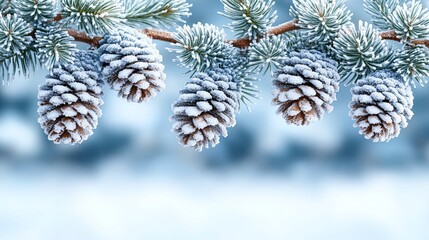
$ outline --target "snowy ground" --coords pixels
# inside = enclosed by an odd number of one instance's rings
[[[429,221],[429,175],[425,173],[416,174],[376,173],[357,178],[325,177],[318,179],[303,178],[296,176],[283,178],[243,175],[234,177],[217,175],[169,176],[159,174],[148,174],[140,175],[105,171],[97,174],[81,175],[62,173],[34,175],[26,174],[3,174],[0,178],[0,239],[14,240],[25,239],[39,240],[98,239],[205,239],[245,239],[354,240],[388,239],[397,240],[429,240],[427,228]]]

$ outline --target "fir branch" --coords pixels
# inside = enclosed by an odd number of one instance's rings
[[[382,69],[387,66],[389,62],[390,52],[376,30],[374,29],[372,25],[365,22],[360,21],[357,30],[356,27],[342,29],[339,35],[335,40],[333,46],[336,57],[341,63],[340,68],[339,69],[344,81],[348,83],[356,81],[360,77],[365,76],[372,72]]]
[[[161,30],[153,29],[141,29],[140,32],[147,35],[153,39],[171,43],[177,43],[173,36],[174,34],[171,32]],[[298,20],[295,19],[272,28],[268,30],[267,35],[279,35],[283,34],[300,29],[297,25]],[[91,37],[84,33],[71,29],[67,31],[71,34],[69,35],[75,38],[75,41],[86,43],[93,46],[98,46],[100,40],[103,38],[99,36]],[[233,40],[226,40],[233,46],[239,48],[248,48],[251,42],[248,38],[240,38]],[[385,40],[391,40],[401,42],[401,39],[396,35],[395,31],[389,30],[391,31],[380,32],[380,37]],[[409,42],[413,45],[423,45],[429,48],[429,39],[416,39]],[[55,17],[59,19],[59,16]]]
[[[203,71],[212,66],[216,62],[226,58],[226,50],[231,46],[225,42],[226,34],[216,26],[212,25],[198,23],[191,26],[186,25],[177,29],[177,33],[173,36],[177,42],[174,45],[178,48],[169,49],[169,50],[178,54],[177,60],[181,66],[188,68],[193,71]]]
[[[36,31],[36,35],[37,43],[34,45],[37,50],[37,54],[38,56],[48,69],[52,69],[56,65],[62,65],[70,63],[74,60],[74,54],[77,50],[76,45],[71,42],[75,39],[70,36],[66,30],[59,29],[52,26],[49,26],[47,31],[40,30]]]
[[[13,3],[14,12],[15,12],[25,20],[28,22],[32,22],[36,23],[41,22],[46,22],[50,20],[55,16],[56,4],[56,0],[14,0]]]
[[[287,53],[287,46],[286,42],[284,38],[280,36],[273,35],[265,38],[258,42],[251,44],[249,48],[249,67],[253,67],[259,72],[265,69],[265,74],[269,69],[270,71],[275,67],[280,65],[281,61]]]
[[[276,11],[270,12],[274,4],[275,3],[271,0],[266,1],[262,0],[221,0],[224,6],[224,13],[218,13],[232,20],[232,22],[227,26],[234,32],[237,37],[241,37],[251,39],[257,39],[263,37],[275,21],[277,17]]]
[[[124,26],[123,8],[121,4],[118,0],[60,0],[63,6],[62,17],[62,22],[68,25],[76,25],[79,30],[83,30],[90,35],[105,34]]]
[[[391,17],[392,18],[391,23],[392,30],[394,30],[399,38],[406,40],[414,39],[425,38],[429,35],[429,10],[423,7],[422,3],[420,1],[412,0],[396,7],[395,11],[392,12]]]
[[[0,15],[5,15],[13,13],[11,11],[11,0],[0,0]]]
[[[164,27],[173,27],[177,26],[177,23],[185,23],[184,17],[188,17],[192,14],[189,12],[189,8],[193,5],[188,3],[184,0],[147,0],[143,1],[139,0],[124,0],[124,6],[125,18],[128,24],[132,26],[148,25],[154,27],[156,27],[160,25]]]
[[[174,33],[166,31],[153,29],[142,29],[137,31],[145,34],[153,39],[171,43],[177,43],[177,41],[174,37]],[[300,29],[296,24],[298,20],[295,19],[275,27],[268,30],[267,35],[280,35],[292,31]],[[69,32],[70,36],[74,37],[76,41],[83,42],[93,46],[99,46],[99,41],[103,38],[98,36],[94,37],[90,37],[85,33],[70,29]],[[248,38],[240,38],[233,40],[226,40],[226,42],[237,48],[248,48],[251,42]],[[58,19],[62,17],[57,16]]]
[[[399,4],[399,0],[364,0],[364,5],[365,11],[371,15],[372,17],[372,21],[373,25],[380,29],[385,30],[387,30],[391,28],[392,18],[392,13]]]
[[[4,51],[0,47],[0,76],[2,83],[9,82],[15,77],[21,75],[27,77],[31,71],[34,71],[39,64],[34,49],[29,47],[23,50],[22,50],[20,54],[12,53]]]
[[[291,15],[299,20],[298,24],[300,28],[302,28],[308,38],[315,42],[331,44],[334,39],[342,28],[350,23],[352,14],[346,7],[345,0],[294,0],[293,5],[290,10]]]
[[[29,47],[33,39],[29,35],[32,31],[32,27],[26,22],[22,19],[16,15],[11,15],[9,14],[5,16],[0,15],[0,48],[4,49],[4,50],[13,54],[21,54],[21,52]]]
[[[399,73],[400,73],[405,80],[408,81],[414,80],[423,85],[427,82],[426,78],[429,77],[429,49],[421,46],[412,47],[408,46],[404,46],[402,50],[397,52],[394,63],[393,64],[393,68]],[[414,86],[416,84],[413,82]]]

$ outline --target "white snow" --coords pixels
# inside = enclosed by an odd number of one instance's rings
[[[121,55],[115,54],[113,54],[105,53],[101,55],[100,60],[102,62],[110,62],[116,60],[118,60],[120,56]]]
[[[373,103],[373,99],[368,95],[363,94],[361,95],[353,95],[353,101],[361,103],[370,104],[368,103]]]
[[[205,120],[203,116],[198,116],[200,117],[193,118],[192,121],[194,125],[197,129],[203,129],[207,127],[208,125],[209,127],[209,123]]]
[[[78,113],[73,107],[69,106],[65,106],[61,108],[62,115],[68,117],[73,117],[77,115]]]
[[[193,133],[196,129],[193,125],[189,124],[186,124],[182,126],[181,129],[183,134],[189,134]]]
[[[309,101],[308,100],[304,98],[305,99],[301,99],[299,102],[299,106],[302,111],[307,112],[308,112],[312,110],[312,107]]]
[[[87,86],[85,84],[78,82],[72,82],[67,84],[74,89],[76,91],[85,91],[87,90]]]
[[[381,123],[380,119],[376,116],[369,116],[368,118],[368,122],[371,124],[379,124]]]
[[[61,81],[68,82],[74,82],[75,80],[75,79],[72,75],[68,74],[61,74],[59,78]]]
[[[383,111],[379,108],[377,106],[369,105],[371,106],[366,106],[366,110],[368,114],[373,115],[380,114],[378,113],[383,113]]]
[[[203,116],[206,122],[211,126],[215,126],[219,124],[220,124],[218,119],[213,116],[210,114],[204,114]]]
[[[133,69],[127,68],[125,69],[124,69],[120,71],[119,70],[118,77],[118,78],[123,79],[127,79],[134,71]]]
[[[142,70],[148,68],[149,64],[150,63],[144,62],[139,61],[139,62],[134,63],[128,66],[128,68],[134,68],[132,69]]]
[[[398,100],[398,98],[392,93],[388,92],[384,92],[385,97],[386,95],[387,101],[394,103],[392,102],[397,102]]]
[[[200,101],[196,103],[196,104],[199,108],[205,112],[211,111],[213,108],[213,107],[209,102],[205,101]]]
[[[82,104],[78,103],[77,103],[73,105],[73,108],[78,112],[81,114],[85,115],[87,114],[89,110]]]
[[[71,91],[71,89],[63,85],[56,85],[54,86],[53,86],[52,90],[55,92],[60,94],[65,93]]]
[[[210,93],[206,91],[198,91],[196,92],[196,96],[197,96],[202,99],[205,100],[209,100],[213,98],[211,93]]]
[[[201,110],[197,107],[186,107],[185,111],[186,115],[193,117],[199,116],[202,112],[202,110]]]
[[[226,108],[225,104],[217,101],[210,101],[210,102],[218,111],[222,112],[226,110]]]
[[[62,94],[61,97],[64,101],[64,102],[71,103],[75,102],[79,99],[78,98],[76,95],[69,93],[64,93],[66,94]]]
[[[201,130],[199,131],[198,131],[193,135],[194,139],[194,140],[198,141],[202,141],[204,138],[203,134],[202,134]]]
[[[285,75],[281,74],[278,78],[278,80],[292,84],[297,85],[303,84],[304,83],[304,79],[300,76],[289,75]]]
[[[126,47],[122,49],[120,53],[124,55],[138,55],[142,53],[142,49],[137,47],[132,47],[133,46],[129,47]]]
[[[294,103],[288,108],[287,112],[289,116],[294,116],[298,115],[301,111],[299,109],[299,107],[298,107],[296,102]]]
[[[394,110],[394,109],[393,105],[387,102],[381,102],[376,104],[385,111],[389,112]]]
[[[307,85],[300,85],[299,88],[302,91],[303,95],[311,97],[309,96],[315,96],[316,94],[316,93],[315,89]]]
[[[72,119],[65,119],[67,120],[63,120],[63,123],[65,127],[68,131],[73,131],[75,130],[77,126],[76,122],[71,120]]]
[[[147,80],[143,80],[143,81],[138,82],[137,86],[141,89],[145,89],[145,90],[149,89],[150,85],[151,85]]]
[[[288,101],[289,100],[297,100],[303,96],[303,95],[300,89],[298,88],[293,88],[289,90],[285,93],[285,95]]]
[[[387,114],[379,114],[378,116],[383,122],[388,123],[388,124],[393,122],[392,118]]]
[[[140,81],[146,80],[146,76],[143,74],[141,74],[135,73],[131,75],[128,79],[130,82],[135,83],[139,82]],[[148,85],[146,88],[149,87]]]
[[[57,96],[54,96],[50,98],[49,101],[49,102],[55,106],[57,106],[64,103],[63,99],[61,97]]]
[[[121,61],[124,63],[122,64],[126,64],[133,63],[138,61],[137,57],[132,55],[127,56],[123,57],[122,56]]]
[[[374,100],[375,101],[381,101],[385,100],[385,96],[380,92],[374,92],[370,95]]]

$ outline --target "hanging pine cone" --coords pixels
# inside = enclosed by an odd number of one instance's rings
[[[388,71],[379,71],[370,75],[363,79],[356,82],[356,86],[351,89],[352,97],[352,101],[350,104],[350,115],[355,121],[354,126],[360,128],[360,134],[364,135],[366,139],[371,139],[375,142],[380,142],[388,141],[396,137],[400,134],[400,130],[408,125],[407,120],[411,119],[413,115],[412,109],[413,105],[413,96],[410,86],[403,79],[400,74],[395,73]]]
[[[164,66],[162,63],[162,57],[149,37],[134,30],[130,29],[125,31],[119,31],[110,35],[105,36],[101,42],[101,46],[99,49],[100,57],[103,67],[102,74],[112,89],[118,91],[118,96],[126,99],[131,102],[135,102],[140,103],[152,97],[165,88],[165,80],[166,76],[164,72]]]
[[[188,147],[192,147],[200,151],[205,147],[207,148],[211,145],[213,147],[218,144],[221,136],[227,137],[227,128],[235,126],[235,114],[238,110],[239,106],[239,95],[236,83],[233,82],[231,76],[221,69],[217,68],[208,70],[204,73],[198,73],[186,84],[185,89],[181,91],[179,99],[173,106],[174,115],[170,119],[175,122],[172,129],[178,134],[181,144]]]
[[[273,84],[275,88],[273,95],[274,95],[273,104],[279,106],[277,112],[283,116],[288,124],[303,125],[307,125],[312,122],[321,119],[325,112],[330,112],[334,109],[331,104],[336,100],[336,94],[339,89],[338,79],[340,79],[337,68],[337,63],[333,60],[329,59],[325,54],[315,50],[300,50],[299,52],[295,51],[290,52],[286,58],[282,61],[282,64],[278,71],[273,74]]]
[[[99,73],[100,69],[94,54],[82,51],[78,51],[75,55],[76,58],[75,63],[62,67],[57,67],[53,68],[51,74],[46,77],[46,82],[39,87],[38,101],[39,122],[50,140],[57,144],[63,143],[72,145],[83,142],[92,134],[98,123],[98,119],[102,113],[99,106],[103,104],[102,97],[102,85],[101,78]]]

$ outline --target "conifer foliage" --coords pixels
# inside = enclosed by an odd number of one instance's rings
[[[39,122],[50,140],[56,143],[74,144],[81,143],[89,137],[97,126],[101,112],[103,83],[107,83],[120,97],[132,102],[141,103],[154,97],[165,88],[166,75],[161,54],[153,40],[169,41],[173,46],[167,49],[175,54],[179,67],[188,68],[188,80],[172,108],[173,129],[182,145],[199,150],[217,145],[227,134],[228,129],[236,124],[236,115],[244,104],[248,108],[258,98],[257,77],[271,78],[274,89],[273,102],[288,124],[307,125],[318,120],[331,111],[341,82],[354,85],[351,92],[350,114],[362,135],[374,141],[388,141],[396,137],[412,117],[413,96],[410,85],[425,84],[429,76],[429,12],[419,0],[364,0],[363,6],[371,16],[371,22],[351,23],[352,12],[346,8],[346,0],[294,0],[290,10],[291,22],[275,24],[278,16],[273,0],[219,0],[225,11],[218,13],[231,21],[226,27],[230,29],[237,39],[227,39],[227,33],[222,27],[204,23],[185,24],[192,5],[183,0],[0,0],[0,76],[3,83],[10,83],[16,76],[27,77],[37,68],[43,66],[50,72],[39,88]],[[78,50],[76,41],[90,44],[88,50]],[[400,44],[390,44],[395,40]]]

